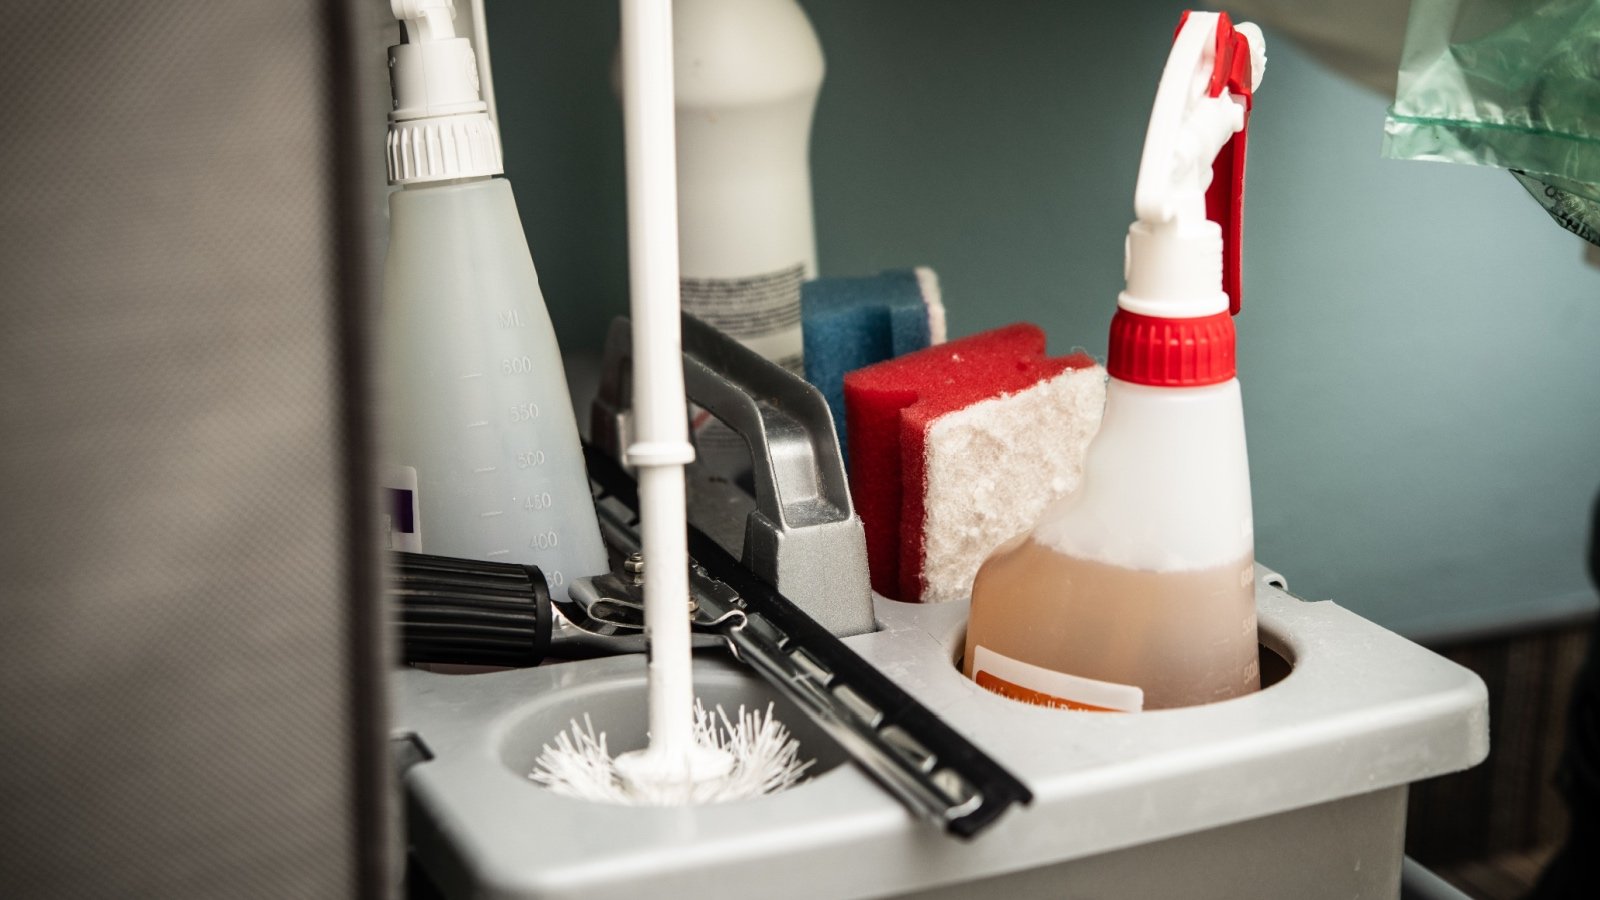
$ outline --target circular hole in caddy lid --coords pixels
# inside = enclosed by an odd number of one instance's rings
[[[1260,677],[1260,690],[1265,690],[1280,683],[1292,673],[1293,664],[1283,656],[1264,644],[1258,644],[1258,662]],[[970,681],[964,669],[964,649],[966,642],[966,633],[964,627],[954,649],[952,664],[962,679]],[[983,693],[997,697],[1002,701],[1033,706],[1047,705],[1006,696],[984,688]],[[1199,703],[1180,706],[1163,707],[1165,709],[1181,709],[1211,704]],[[1065,713],[1080,712],[1084,710],[1058,708]],[[1234,697],[1212,702],[1226,702]],[[1150,712],[1158,712],[1162,709],[1151,709]]]
[[[613,756],[647,746],[647,681],[642,669],[635,673],[588,682],[581,681],[544,695],[505,731],[499,750],[500,761],[518,777],[527,778],[544,747],[555,743],[558,735],[577,725],[592,724],[595,734],[604,734],[608,752]],[[718,662],[698,659],[695,664],[695,696],[708,711],[720,706],[733,719],[742,705],[747,710],[764,710],[772,703],[772,717],[784,726],[799,744],[799,758],[813,760],[802,781],[787,790],[797,790],[848,760],[843,750],[791,702],[760,678]],[[529,779],[529,788],[545,790]]]

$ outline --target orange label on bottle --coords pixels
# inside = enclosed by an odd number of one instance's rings
[[[974,680],[982,687],[1013,700],[1053,708],[1102,712],[1139,712],[1143,706],[1143,691],[1139,687],[1085,678],[1044,668],[1010,658],[980,645],[974,650]]]

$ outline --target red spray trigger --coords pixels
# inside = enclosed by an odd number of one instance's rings
[[[1230,300],[1230,313],[1237,315],[1241,307],[1241,252],[1245,165],[1249,115],[1253,99],[1252,56],[1248,40],[1236,31],[1227,13],[1218,13],[1215,58],[1207,95],[1218,98],[1225,89],[1242,104],[1245,125],[1218,153],[1213,164],[1213,177],[1206,194],[1206,215],[1220,226],[1223,238],[1222,285]]]

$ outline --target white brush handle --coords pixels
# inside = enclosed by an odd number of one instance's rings
[[[633,361],[633,410],[635,443],[627,449],[628,461],[638,472],[644,575],[646,631],[649,639],[649,754],[657,765],[670,765],[677,759],[685,770],[694,751],[692,674],[690,652],[684,465],[694,458],[687,431],[680,325],[672,22],[671,0],[622,0],[622,80],[626,150]]]

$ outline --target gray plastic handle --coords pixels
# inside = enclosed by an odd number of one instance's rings
[[[742,437],[751,454],[756,506],[745,519],[742,563],[835,635],[842,637],[874,630],[864,530],[853,508],[833,420],[821,393],[807,382],[690,315],[682,316],[685,385],[688,398],[706,409]],[[599,392],[592,409],[591,432],[593,442],[620,460],[630,437],[628,411],[631,407],[631,336],[626,318],[616,319],[608,336]]]

